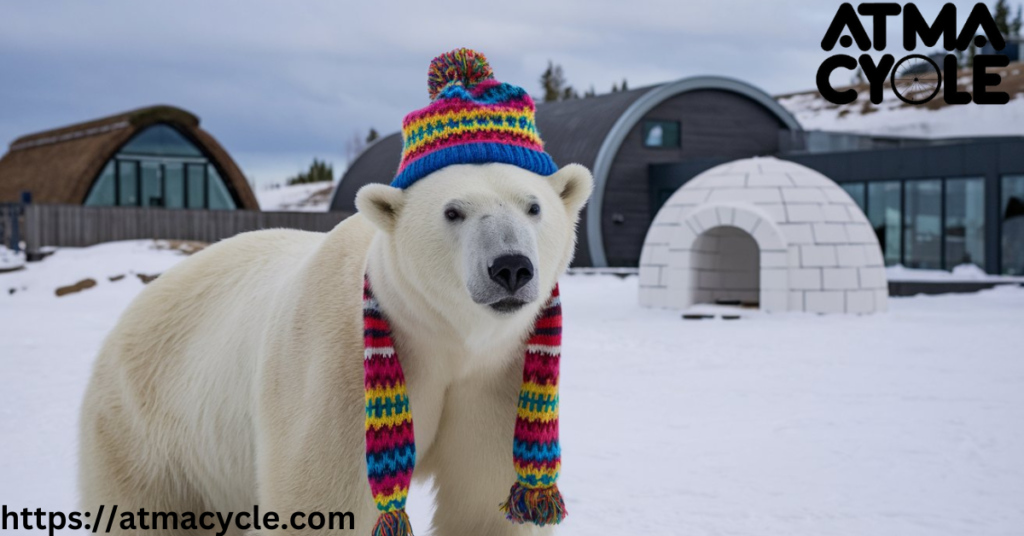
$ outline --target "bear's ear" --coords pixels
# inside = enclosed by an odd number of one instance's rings
[[[404,190],[381,184],[371,183],[360,188],[357,192],[355,202],[358,212],[368,219],[382,231],[389,233],[394,231],[399,214],[404,204]]]
[[[566,207],[567,211],[570,215],[577,215],[590,197],[593,187],[593,179],[589,169],[579,164],[569,164],[550,177],[551,184],[562,200]]]

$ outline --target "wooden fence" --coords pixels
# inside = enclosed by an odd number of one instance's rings
[[[141,239],[164,239],[193,240],[211,243],[246,231],[275,228],[289,228],[321,232],[327,232],[351,214],[344,212],[266,212],[239,210],[180,210],[122,207],[92,207],[73,205],[25,204],[23,233],[27,249],[30,253],[39,251],[43,246],[82,247],[110,241]]]
[[[23,209],[23,205],[16,203],[0,203],[0,246],[4,246],[16,251],[20,250],[21,233],[20,229],[22,225]]]

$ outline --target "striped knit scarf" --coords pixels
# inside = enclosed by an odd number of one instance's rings
[[[366,421],[366,455],[370,488],[380,514],[373,530],[373,536],[412,536],[411,526],[405,508],[416,457],[411,410],[403,373],[394,345],[389,324],[373,294],[367,276],[364,280],[363,308],[364,322],[364,354]],[[520,391],[513,443],[513,460],[518,477],[506,502],[500,507],[510,521],[517,523],[530,522],[540,526],[559,523],[567,513],[556,483],[560,469],[560,448],[558,438],[558,385],[562,320],[558,285],[537,320],[527,344],[522,386]]]

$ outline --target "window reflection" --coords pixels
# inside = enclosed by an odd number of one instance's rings
[[[866,198],[865,187],[865,183],[861,182],[849,182],[840,184],[841,187],[847,192],[862,211],[866,211],[865,206]]]
[[[166,190],[166,194],[164,206],[167,208],[184,208],[185,202],[184,166],[182,163],[172,162],[164,165],[164,182]]]
[[[188,208],[198,209],[206,207],[206,187],[205,183],[206,165],[199,165],[191,164],[187,166],[187,192]]]
[[[208,169],[209,173],[208,188],[208,208],[213,209],[231,209],[235,208],[234,204],[229,193],[215,168],[211,166]]]
[[[1001,191],[1001,237],[1002,273],[1010,275],[1024,275],[1024,175],[1019,176],[1006,176],[1002,178]]]
[[[984,199],[985,191],[984,178],[969,178],[967,179],[947,179],[946,184],[945,243],[946,243],[945,268],[950,269],[963,264],[972,264],[985,269],[985,206]]]
[[[899,181],[883,181],[868,183],[868,218],[875,232],[884,255],[886,265],[893,265],[900,262],[900,248],[902,223],[901,212],[901,186]]]
[[[117,193],[115,164],[109,161],[100,174],[100,176],[91,190],[85,202],[86,205],[94,205],[107,206],[116,204],[116,195]]]
[[[118,205],[125,206],[137,206],[139,201],[138,194],[138,185],[137,162],[129,161],[118,161],[117,165],[118,183]]]
[[[141,172],[141,201],[140,205],[144,207],[158,207],[163,206],[163,190],[161,172],[161,166],[159,162],[149,161],[143,161],[140,166]]]
[[[156,156],[203,157],[202,152],[173,127],[165,124],[157,124],[143,130],[122,147],[119,153]]]
[[[905,192],[906,198],[905,206],[906,208],[904,232],[904,264],[909,268],[942,269],[941,248],[942,180],[917,180],[906,182]]]
[[[649,120],[643,123],[642,130],[643,143],[645,147],[652,148],[678,148],[680,145],[680,123],[676,121],[667,121]]]

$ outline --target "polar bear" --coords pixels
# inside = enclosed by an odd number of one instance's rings
[[[378,184],[366,185],[357,194],[358,212],[326,234],[288,230],[248,232],[210,246],[161,275],[132,302],[102,346],[86,393],[80,421],[80,496],[85,512],[117,504],[119,511],[218,512],[275,511],[285,519],[289,512],[353,512],[356,534],[369,534],[377,514],[365,475],[362,285],[367,272],[377,298],[391,320],[408,387],[417,449],[414,479],[432,477],[436,490],[435,535],[530,534],[547,530],[507,522],[497,510],[514,478],[511,443],[526,335],[559,275],[568,267],[575,247],[577,217],[592,190],[589,170],[573,163],[546,177],[509,164],[451,164],[404,190]],[[494,274],[494,264],[511,261],[513,271]]]

